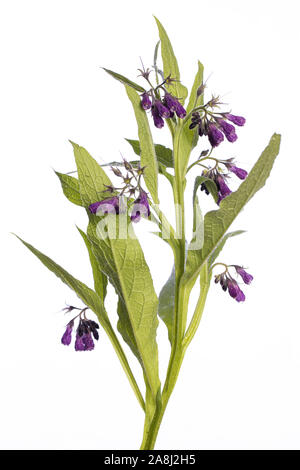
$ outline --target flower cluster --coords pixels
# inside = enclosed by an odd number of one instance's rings
[[[186,111],[178,99],[166,91],[162,100],[155,97],[152,89],[150,92],[146,92],[142,94],[141,99],[141,105],[144,110],[151,109],[151,113],[153,118],[154,124],[157,128],[162,128],[164,125],[164,119],[173,118],[175,113],[182,120],[186,115]]]
[[[229,295],[233,298],[238,302],[245,301],[245,295],[239,286],[236,280],[232,278],[228,270],[229,267],[233,267],[238,275],[242,278],[243,282],[248,285],[252,282],[253,276],[245,271],[245,269],[240,266],[236,265],[232,265],[230,266],[226,266],[226,270],[222,273],[215,276],[215,283],[219,283],[224,291],[228,291]],[[216,264],[222,264],[221,262]]]
[[[228,173],[226,174],[220,171],[219,166],[220,164],[224,165],[228,172],[234,173],[239,179],[244,180],[248,175],[247,171],[243,169],[238,167],[233,163],[233,158],[225,160],[214,159],[216,162],[214,168],[208,168],[202,171],[202,175],[211,180],[215,182],[218,192],[218,204],[227,196],[232,192],[227,183]],[[208,194],[209,194],[209,190],[204,181],[201,185],[201,190]],[[204,157],[207,158],[213,158],[211,157]]]
[[[214,97],[204,105],[197,108],[198,110],[192,113],[191,123],[189,127],[191,129],[198,127],[198,132],[200,136],[207,136],[212,147],[217,147],[224,139],[224,134],[228,141],[232,143],[237,140],[237,134],[234,126],[227,121],[229,121],[238,126],[243,126],[247,120],[243,117],[224,112],[221,113],[213,111],[213,108],[220,105],[219,99]]]
[[[140,75],[147,81],[150,86],[150,90],[141,94],[141,106],[145,111],[151,109],[151,113],[153,118],[154,124],[157,128],[162,128],[164,125],[164,119],[173,118],[176,114],[178,118],[183,119],[186,115],[186,111],[178,99],[166,90],[165,84],[169,85],[177,80],[170,76],[166,77],[162,82],[155,87],[150,83],[149,76],[151,72],[149,69],[145,70],[143,66],[143,70],[139,69],[141,73]],[[160,94],[162,90],[164,94],[162,98]]]
[[[65,332],[61,339],[62,344],[67,346],[71,344],[72,338],[72,334],[74,326],[75,320],[79,318],[78,326],[76,331],[75,348],[76,351],[90,351],[94,349],[94,343],[93,338],[98,341],[99,337],[99,334],[97,330],[99,329],[99,325],[95,321],[87,319],[85,313],[87,308],[82,309],[82,310],[72,306],[68,306],[65,310],[69,312],[75,309],[81,312],[67,324]]]
[[[132,222],[139,222],[142,215],[147,218],[150,216],[150,208],[147,193],[141,188],[141,178],[144,172],[145,167],[141,168],[139,165],[135,168],[132,164],[124,159],[123,164],[127,172],[124,176],[118,167],[111,167],[111,169],[116,176],[121,178],[123,183],[122,187],[107,186],[107,188],[104,192],[116,193],[117,191],[118,194],[91,204],[89,207],[90,212],[97,215],[104,214],[119,214],[121,210],[120,207],[121,198],[127,193],[128,198],[134,196],[133,206],[130,217]]]

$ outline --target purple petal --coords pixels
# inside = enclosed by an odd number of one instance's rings
[[[245,295],[242,290],[238,287],[238,293],[236,297],[235,296],[235,300],[238,302],[242,302],[245,301]]]
[[[73,322],[69,322],[66,328],[66,330],[61,339],[62,344],[65,345],[70,345],[72,337]]]
[[[224,139],[223,133],[213,124],[210,124],[208,130],[208,136],[210,144],[214,147],[218,146]]]
[[[104,213],[104,214],[111,213],[119,214],[119,199],[117,196],[113,196],[115,197],[105,199],[101,201],[93,203],[89,206],[89,208],[90,212],[96,214],[100,211]]]
[[[231,165],[229,168],[229,170],[235,174],[236,176],[242,180],[246,179],[247,175],[248,177],[248,172],[245,170],[235,166],[236,165]]]
[[[234,281],[228,280],[228,284],[227,282],[228,287],[228,291],[231,297],[236,298],[239,293],[239,288],[236,282],[237,281]]]
[[[154,106],[152,106],[151,111],[154,122],[154,125],[158,128],[162,128],[164,125],[164,120],[162,118],[159,114],[156,107]]]
[[[142,96],[141,105],[144,110],[147,110],[151,108],[152,104],[152,102],[148,94],[149,93],[144,93],[140,96]]]
[[[162,102],[158,100],[156,100],[154,106],[156,108],[158,113],[160,117],[164,118],[168,118],[170,117],[170,113],[169,109],[165,106],[164,106]]]
[[[237,140],[237,135],[236,135],[234,126],[230,124],[224,120],[218,120],[219,123],[226,137],[229,142],[233,142]]]
[[[241,276],[244,282],[244,283],[249,285],[252,281],[253,280],[253,276],[245,271],[243,268],[239,267],[236,268],[237,273]]]
[[[228,113],[227,115],[226,113],[226,118],[230,121],[234,123],[236,125],[240,126],[244,126],[246,119],[244,117],[240,116],[233,115]]]

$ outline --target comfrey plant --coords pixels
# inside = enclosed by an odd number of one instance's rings
[[[198,61],[198,70],[187,102],[188,91],[181,83],[178,65],[169,39],[161,23],[156,18],[160,39],[155,49],[153,68],[140,70],[142,86],[117,73],[104,69],[123,84],[134,111],[138,129],[139,140],[127,140],[138,158],[100,166],[83,147],[72,142],[77,168],[77,177],[57,172],[65,196],[73,203],[84,208],[88,217],[87,232],[79,231],[87,248],[94,278],[94,290],[88,287],[31,245],[22,241],[43,263],[77,294],[84,304],[83,308],[68,305],[64,310],[70,317],[61,340],[62,344],[68,346],[72,343],[73,331],[76,327],[74,343],[75,351],[91,351],[103,330],[107,334],[116,352],[145,416],[144,432],[141,449],[153,449],[164,413],[178,376],[185,353],[199,325],[212,278],[239,303],[246,299],[239,282],[249,285],[253,278],[240,264],[227,264],[218,258],[228,238],[237,235],[242,231],[228,232],[230,226],[244,206],[265,183],[279,150],[280,136],[275,133],[249,174],[230,158],[217,159],[213,150],[226,139],[233,144],[237,138],[237,128],[245,125],[245,118],[232,114],[215,95],[206,101],[202,64]],[[174,256],[174,266],[170,277],[157,298],[149,269],[140,244],[134,233],[134,224],[143,222],[143,218],[152,220],[162,241],[170,246]],[[160,382],[156,336],[158,317],[166,324],[171,348],[170,358],[163,387]],[[176,226],[172,226],[159,207],[158,182],[159,173],[167,179],[173,189]],[[200,168],[193,190],[193,237],[187,241],[184,197],[187,173],[194,167]],[[113,286],[118,297],[118,319],[117,332],[105,307],[105,300],[108,281]],[[144,393],[133,374],[129,362],[121,344],[122,340],[126,342],[141,366],[145,384]],[[152,124],[157,128],[167,127],[172,137],[172,149],[153,143],[151,129]],[[191,292],[196,282],[200,282],[200,295],[191,320],[187,322],[188,305]],[[207,196],[212,198],[217,207],[202,218],[198,195]],[[228,187],[228,177],[233,174],[243,182],[234,193]],[[159,47],[161,47],[163,71],[156,65]],[[116,183],[112,182],[102,166],[110,166]],[[193,148],[198,156],[194,161],[189,162]]]

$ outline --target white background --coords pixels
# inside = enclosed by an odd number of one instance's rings
[[[241,166],[249,170],[275,130],[283,135],[280,155],[266,187],[250,202],[232,228],[248,230],[246,234],[229,241],[220,260],[246,265],[255,278],[252,285],[245,288],[246,302],[239,305],[213,283],[201,326],[188,352],[157,441],[157,449],[300,449],[300,326],[298,256],[299,218],[299,14],[297,1],[176,1],[37,1],[2,0],[0,13],[1,71],[1,190],[2,194],[1,255],[1,284],[0,447],[6,449],[131,449],[140,446],[143,416],[110,344],[103,332],[95,350],[90,353],[77,353],[59,343],[67,320],[60,310],[66,302],[81,305],[76,296],[23,247],[9,232],[15,232],[46,253],[81,280],[93,285],[87,255],[75,225],[86,228],[86,216],[83,210],[69,203],[64,197],[52,168],[65,173],[75,168],[69,139],[83,145],[101,162],[118,159],[121,153],[129,159],[133,156],[123,137],[135,138],[137,134],[133,113],[123,88],[99,67],[105,66],[136,80],[140,55],[149,67],[158,35],[152,14],[157,15],[167,29],[179,62],[183,83],[191,87],[198,58],[204,63],[209,92],[220,94],[233,112],[247,117],[246,127],[238,129],[239,139],[235,144],[223,143],[216,152],[217,156],[237,158]],[[150,222],[142,222],[138,228],[158,293],[169,274],[173,259],[167,245],[149,233],[153,228]],[[169,348],[164,325],[160,324],[158,336],[163,378]],[[160,182],[162,206],[170,213],[171,199],[168,186]],[[107,307],[114,323],[116,302],[110,290]],[[154,132],[156,142],[169,143],[166,129]],[[133,358],[132,365],[140,380],[140,371]],[[197,151],[207,147],[204,139]]]

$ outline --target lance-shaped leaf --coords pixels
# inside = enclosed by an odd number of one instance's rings
[[[55,172],[58,177],[59,177],[62,187],[64,195],[66,196],[69,201],[79,206],[82,206],[83,204],[81,199],[79,187],[79,183],[77,179],[69,175],[60,173],[59,172]]]
[[[83,283],[75,278],[71,275],[64,269],[47,256],[19,237],[17,237],[30,251],[38,257],[43,264],[73,290],[84,303],[87,306],[95,313],[96,313],[100,322],[102,326],[106,327],[108,323],[108,319],[105,311],[103,305],[102,301],[98,295],[92,290]]]
[[[182,104],[184,104],[184,100],[186,99],[188,92],[185,86],[180,83],[180,74],[178,64],[169,38],[164,28],[160,22],[157,18],[155,18],[157,25],[161,42],[161,52],[162,56],[164,77],[165,79],[169,76],[177,80],[170,85],[167,86],[168,91],[181,100]]]
[[[152,197],[153,201],[157,204],[159,203],[158,196],[158,164],[148,119],[146,113],[141,107],[139,95],[130,87],[126,86],[126,92],[132,104],[134,111],[138,127],[138,134],[140,143],[141,155],[141,166],[146,168],[144,172],[144,179],[147,187]]]
[[[205,240],[202,250],[193,250],[189,251],[187,259],[186,270],[184,277],[185,281],[195,281],[200,271],[202,266],[209,258],[220,242],[230,226],[245,205],[259,189],[263,187],[269,175],[274,163],[274,161],[279,152],[280,140],[280,135],[274,134],[266,148],[244,182],[240,185],[239,189],[228,196],[221,202],[219,210],[208,212],[205,217],[204,222],[204,228]]]
[[[81,235],[87,248],[92,269],[93,275],[95,292],[99,295],[103,302],[106,296],[107,288],[107,278],[105,274],[101,270],[98,262],[93,252],[91,244],[86,234],[81,229],[77,227],[79,232]]]
[[[175,267],[173,267],[171,274],[161,291],[159,297],[159,302],[158,315],[163,321],[167,327],[168,331],[168,335],[171,345],[173,341],[173,331],[175,308]]]
[[[156,339],[157,319],[157,310],[158,300],[154,290],[152,279],[140,245],[136,238],[122,238],[118,236],[121,217],[127,217],[126,213],[116,217],[112,214],[108,214],[106,218],[101,221],[96,215],[89,214],[90,221],[87,234],[92,246],[92,250],[101,268],[115,288],[122,302],[118,309],[119,317],[119,323],[118,328],[126,342],[130,341],[130,346],[134,353],[138,352],[138,357],[142,364],[145,375],[153,393],[156,394],[160,386],[158,374],[158,355]],[[83,149],[75,144],[73,144],[81,195],[86,207],[97,201],[104,188],[104,184],[110,184],[106,175],[100,165]],[[115,224],[116,230],[115,234],[113,228]]]
[[[132,88],[141,93],[142,93],[146,91],[143,87],[130,80],[124,76],[122,75],[105,68],[103,68],[105,71],[117,80],[121,82],[122,84],[127,85]]]
[[[167,168],[173,168],[174,166],[173,158],[173,154],[172,150],[160,144],[154,144],[155,150],[156,155],[158,162],[165,166]],[[140,142],[137,140],[129,139],[125,139],[131,146],[136,154],[140,156],[141,154],[141,149]]]
[[[184,125],[181,131],[179,142],[180,168],[181,174],[185,175],[187,168],[191,152],[197,144],[198,140],[198,128],[193,129],[189,129],[190,119]],[[198,63],[198,70],[195,77],[190,96],[189,101],[187,108],[187,115],[194,109],[195,105],[203,105],[203,94],[197,97],[197,92],[198,88],[202,85],[203,81],[203,66],[199,60]]]

